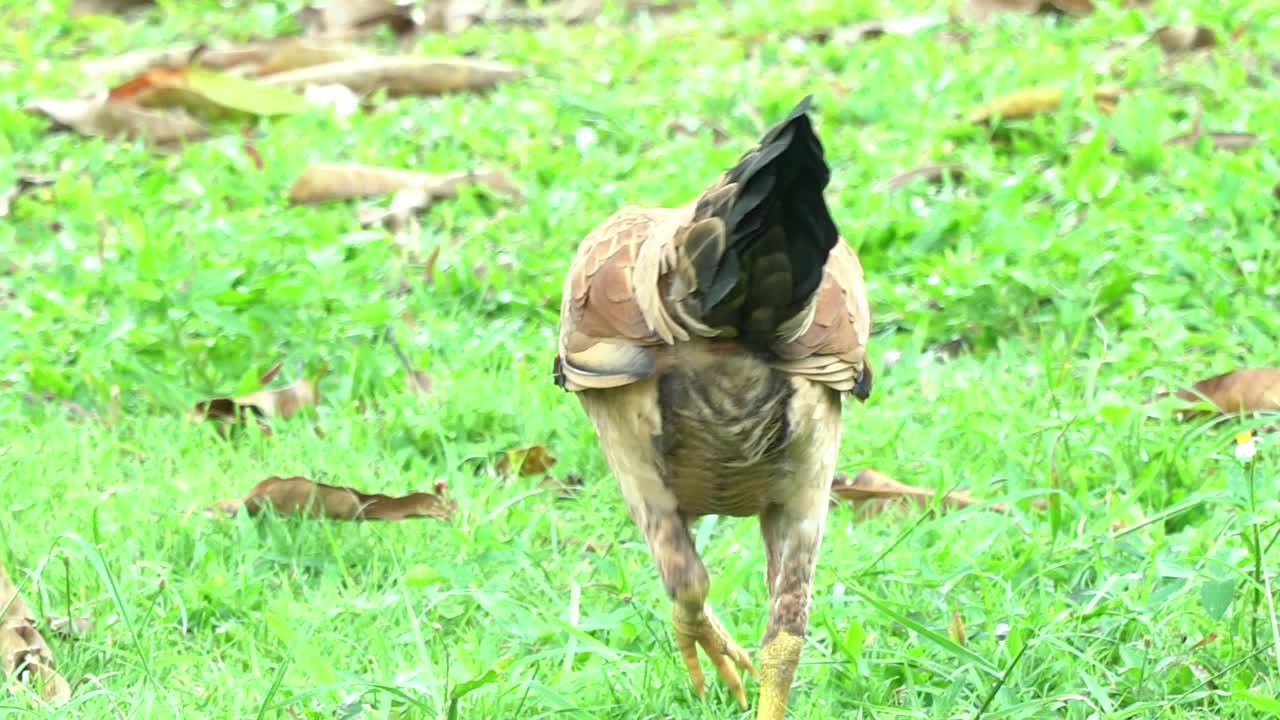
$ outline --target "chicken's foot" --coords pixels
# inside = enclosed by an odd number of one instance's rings
[[[703,562],[697,554],[685,520],[676,512],[662,510],[646,503],[641,524],[667,591],[672,601],[672,621],[676,643],[698,696],[705,697],[704,677],[696,648],[701,647],[714,665],[720,677],[743,709],[749,707],[738,668],[756,677],[756,671],[748,655],[730,636],[705,602],[709,587],[709,578]]]
[[[788,504],[771,507],[761,515],[761,526],[767,553],[767,579],[770,598],[769,619],[761,650],[761,691],[757,714],[757,720],[782,720],[795,671],[799,661],[808,618],[812,582],[826,517],[828,493],[819,488],[794,497]]]

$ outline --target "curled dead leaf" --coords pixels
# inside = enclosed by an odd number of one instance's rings
[[[963,618],[958,610],[953,610],[948,626],[948,637],[954,642],[962,646],[967,645],[967,630]]]
[[[389,26],[395,34],[402,35],[412,32],[420,25],[421,12],[417,10],[415,2],[392,0],[328,0],[322,4],[305,8],[302,13],[302,23],[310,35],[333,36],[348,36],[357,31],[369,30],[384,25]]]
[[[391,96],[414,95],[432,95],[471,90],[481,90],[491,88],[502,82],[523,76],[525,72],[511,65],[470,58],[432,58],[408,55],[361,57],[306,67],[262,77],[263,82],[282,87],[301,90],[310,85],[342,85],[359,94],[367,94],[383,88]]]
[[[224,433],[226,425],[237,424],[251,417],[255,419],[260,429],[267,434],[272,434],[266,420],[270,418],[287,419],[303,408],[313,406],[318,402],[318,389],[313,381],[303,379],[281,388],[256,391],[240,397],[219,397],[197,403],[194,409],[193,418],[198,421],[217,421],[219,431]],[[277,367],[262,376],[269,382]]]
[[[308,167],[289,189],[289,201],[295,203],[308,203],[376,196],[411,188],[421,191],[424,200],[455,196],[459,187],[466,185],[479,185],[515,198],[521,197],[520,188],[509,175],[501,171],[462,171],[438,175],[398,169],[350,163],[318,163]]]
[[[1207,138],[1214,149],[1236,150],[1251,147],[1259,142],[1259,138],[1256,134],[1245,132],[1204,132],[1198,128],[1190,132],[1179,135],[1164,141],[1164,145],[1168,147],[1179,146],[1193,146],[1202,138]]]
[[[319,65],[372,56],[370,52],[361,48],[351,45],[314,39],[299,39],[282,44],[253,69],[256,76],[265,76]]]
[[[910,35],[942,25],[947,22],[947,17],[940,14],[915,15],[868,20],[841,27],[819,30],[808,34],[808,39],[822,44],[850,45],[887,35]]]
[[[367,493],[350,488],[317,482],[301,476],[287,477],[272,476],[259,483],[244,497],[221,501],[214,506],[223,513],[233,515],[242,509],[252,517],[268,507],[281,514],[296,514],[340,520],[364,521],[368,520],[397,521],[412,518],[430,517],[443,520],[450,518],[456,504],[437,494],[418,492],[396,497],[378,493]]]
[[[582,490],[584,485],[584,481],[582,477],[574,474],[569,474],[562,479],[553,477],[549,473],[539,482],[539,486],[550,491],[555,493],[559,498],[566,499],[572,497]]]
[[[932,490],[903,484],[884,474],[870,469],[863,469],[851,480],[842,474],[838,475],[831,491],[834,495],[861,507],[870,514],[880,512],[897,503],[912,503],[926,508],[938,493]],[[983,502],[962,492],[946,493],[940,502],[943,507],[962,508]]]
[[[416,369],[395,338],[393,329],[388,327],[385,334],[386,340],[392,348],[405,371],[405,382],[408,392],[412,395],[426,396],[431,394],[431,378],[426,372]]]
[[[121,136],[140,140],[156,146],[167,146],[207,137],[209,133],[201,124],[185,112],[178,110],[160,110],[144,108],[131,103],[110,101],[105,92],[96,97],[70,100],[44,99],[31,101],[23,108],[28,112],[46,117],[58,127],[71,129],[85,135],[111,138]]]
[[[0,565],[0,675],[14,678],[20,683],[34,687],[48,703],[63,704],[71,698],[71,688],[64,678],[55,671],[51,649],[36,627],[34,614],[21,596],[2,565]]]
[[[1191,402],[1206,401],[1215,407],[1218,413],[1229,415],[1238,413],[1271,412],[1280,411],[1280,368],[1262,367],[1235,370],[1199,381],[1190,388],[1177,391],[1176,398]],[[1192,407],[1180,413],[1185,417],[1203,414]]]
[[[930,163],[904,172],[876,184],[873,188],[882,191],[893,191],[918,180],[922,180],[930,184],[942,184],[946,182],[959,183],[965,176],[965,166],[953,163]]]
[[[904,484],[880,472],[870,469],[863,469],[850,481],[845,473],[838,473],[832,487],[832,496],[849,501],[857,507],[866,515],[874,515],[895,507],[901,507],[913,504],[919,507],[928,507],[937,495],[935,491]],[[939,503],[943,508],[960,509],[987,502],[976,498],[963,491],[953,490],[941,496]],[[991,512],[1008,513],[1008,507],[1003,503],[994,503],[986,506]],[[1043,510],[1048,505],[1042,500],[1032,501],[1032,507]]]
[[[523,448],[519,448],[503,452],[498,458],[494,467],[498,474],[504,477],[510,477],[514,471],[519,476],[525,476],[545,473],[559,461],[552,456],[546,447],[539,445]]]
[[[951,3],[951,16],[956,19],[961,19],[982,22],[999,13],[1027,14],[1057,13],[1075,16],[1083,16],[1092,13],[1095,8],[1092,0],[959,0]]]
[[[1176,54],[1214,47],[1217,43],[1216,35],[1211,29],[1202,26],[1186,25],[1184,26],[1166,26],[1155,31],[1150,38],[1167,53]]]
[[[156,66],[111,89],[108,95],[109,101],[131,103],[148,108],[180,108],[198,115],[224,116],[237,113],[261,116],[297,114],[307,110],[310,106],[303,98],[286,89],[194,66]]]
[[[13,201],[26,190],[51,184],[56,180],[53,176],[24,174],[19,176],[12,186],[0,192],[0,218],[4,218],[9,214]]]
[[[1008,120],[1025,118],[1055,110],[1061,105],[1064,94],[1061,88],[1054,86],[1036,86],[1001,95],[977,107],[966,116],[967,121],[975,123],[988,123],[997,118]],[[1109,87],[1100,87],[1095,89],[1093,96],[1094,103],[1102,113],[1109,114],[1114,110],[1120,95],[1120,89]]]

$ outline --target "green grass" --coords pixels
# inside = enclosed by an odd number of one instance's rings
[[[80,92],[74,62],[147,46],[297,33],[296,3],[161,3],[134,22],[67,18],[64,1],[0,3],[0,189],[22,172],[56,174],[56,183],[24,193],[0,225],[0,557],[40,616],[89,616],[94,628],[76,639],[51,638],[60,671],[77,686],[71,704],[51,710],[27,693],[0,699],[4,717],[451,717],[451,701],[475,677],[488,681],[456,701],[457,718],[743,718],[719,683],[699,702],[671,645],[667,601],[577,402],[550,382],[561,278],[581,236],[622,203],[682,203],[730,164],[770,122],[811,91],[834,175],[829,202],[866,268],[876,329],[870,350],[877,381],[869,403],[847,408],[842,468],[873,467],[908,482],[1014,503],[1009,516],[976,510],[861,518],[847,506],[832,511],[818,571],[810,630],[789,713],[792,718],[1250,718],[1273,716],[1280,682],[1270,611],[1256,568],[1275,571],[1280,450],[1267,443],[1250,470],[1231,457],[1232,434],[1258,421],[1180,424],[1142,402],[1155,390],[1241,366],[1275,364],[1280,325],[1277,55],[1280,13],[1264,2],[1157,2],[1149,15],[1108,4],[1088,19],[1006,17],[957,44],[938,30],[838,47],[799,40],[808,30],[909,11],[892,2],[711,2],[657,22],[611,12],[603,26],[481,29],[415,40],[415,53],[469,52],[525,66],[532,76],[483,95],[399,99],[341,122],[320,111],[253,125],[265,168],[257,171],[235,126],[166,156],[132,143],[54,133],[19,108],[30,98]],[[380,229],[360,229],[351,203],[295,208],[284,200],[289,183],[310,161],[358,161],[440,171],[476,166],[510,167],[529,197],[519,206],[474,193],[432,207],[406,254]],[[392,493],[446,482],[460,509],[453,520],[378,524],[207,517],[202,509],[273,474],[297,474]],[[713,578],[710,601],[742,644],[755,646],[766,622],[763,556],[754,520],[704,519],[695,532]],[[315,412],[229,442],[185,417],[196,400],[230,392],[280,359],[283,382],[327,368]],[[558,499],[534,478],[499,479],[467,460],[542,443],[587,484],[574,499]],[[962,122],[969,108],[997,94],[1044,82],[1070,89],[1064,109],[992,131]],[[1230,45],[1169,68],[1158,47],[1109,48],[1175,19],[1205,23]],[[1237,153],[1160,145],[1189,128],[1197,97],[1208,129],[1257,131],[1261,144]],[[963,162],[969,174],[955,187],[874,191],[873,183],[926,161]],[[436,383],[427,400],[407,395],[387,326]],[[1073,99],[1104,83],[1128,90],[1111,117]],[[946,638],[953,613],[968,629],[963,648]],[[1076,137],[1087,123],[1114,139],[1113,146]],[[581,587],[579,627],[568,624],[573,585]],[[434,285],[425,283],[423,259],[439,248]],[[1029,503],[1056,497],[1050,513]],[[706,120],[729,132],[721,145]]]

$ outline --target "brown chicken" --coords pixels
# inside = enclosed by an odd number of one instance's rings
[[[862,270],[856,255],[840,237],[822,194],[831,174],[808,116],[810,97],[703,193],[681,208],[624,208],[607,219],[583,240],[564,283],[555,378],[560,387],[578,393],[635,522],[644,534],[671,599],[675,641],[700,698],[705,690],[696,647],[700,645],[744,710],[748,705],[738,669],[747,671],[761,681],[758,719],[781,720],[803,643],[816,560],[822,538],[841,435],[842,394],[849,392],[862,401],[869,395],[872,376],[865,357],[870,321]],[[710,581],[687,527],[694,518],[709,514],[759,517],[767,556],[766,579],[771,603],[758,671],[705,603]]]

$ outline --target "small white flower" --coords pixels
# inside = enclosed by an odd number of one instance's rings
[[[1235,458],[1242,463],[1246,463],[1252,460],[1257,454],[1257,446],[1261,441],[1248,431],[1244,431],[1235,436],[1237,444],[1234,450]]]

